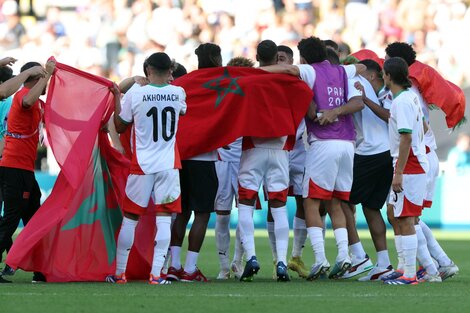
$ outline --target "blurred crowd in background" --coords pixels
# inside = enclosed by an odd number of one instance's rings
[[[255,59],[256,47],[260,40],[271,39],[277,43],[291,46],[295,52],[297,43],[302,38],[314,35],[324,39],[331,39],[339,43],[342,57],[361,48],[369,48],[382,57],[387,44],[396,41],[405,41],[414,45],[419,60],[436,68],[447,79],[464,88],[470,86],[470,58],[466,56],[470,50],[470,1],[438,0],[96,0],[0,0],[0,57],[11,56],[19,60],[13,67],[15,74],[26,61],[37,61],[43,64],[52,54],[59,61],[86,71],[118,81],[130,76],[143,74],[142,65],[145,57],[155,52],[164,51],[190,71],[196,68],[197,61],[193,50],[202,42],[214,42],[221,46],[224,65],[234,56],[243,56]],[[450,159],[470,170],[470,137],[464,133],[462,138],[450,137],[445,141],[458,142]],[[51,170],[52,165],[46,166],[44,159],[36,167]],[[445,156],[451,147],[443,147]]]
[[[44,63],[49,56],[54,55],[61,62],[116,80],[142,73],[141,65],[144,58],[154,52],[162,50],[191,70],[195,68],[196,60],[193,50],[202,42],[215,42],[221,46],[225,64],[232,56],[245,56],[254,59],[256,45],[260,40],[267,39],[294,47],[301,38],[314,35],[324,39],[332,39],[341,44],[341,50],[344,55],[364,47],[375,51],[382,57],[387,43],[399,40],[412,43],[418,52],[418,59],[437,68],[446,78],[463,87],[470,84],[470,59],[466,56],[470,47],[470,10],[467,1],[442,0],[268,0],[18,0],[0,0],[0,55],[19,58],[18,67],[26,61],[35,60]]]

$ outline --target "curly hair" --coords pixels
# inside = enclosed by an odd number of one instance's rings
[[[230,60],[227,64],[227,66],[244,67],[254,67],[255,63],[251,59],[240,56],[239,57],[235,57]]]
[[[403,42],[395,42],[388,45],[385,50],[386,54],[390,57],[400,57],[405,60],[409,67],[410,66],[416,61],[416,53],[411,45],[407,43]]]
[[[327,59],[327,53],[326,48],[324,42],[317,37],[311,37],[303,39],[299,42],[297,46],[301,57],[303,57],[307,63],[311,64],[321,62]]]

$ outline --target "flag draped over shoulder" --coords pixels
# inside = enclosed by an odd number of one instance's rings
[[[242,136],[271,137],[279,137],[287,135],[295,135],[297,126],[305,115],[312,98],[312,90],[302,81],[296,77],[284,74],[271,74],[259,69],[239,67],[219,67],[194,71],[174,81],[173,84],[183,87],[186,91],[188,108],[186,115],[180,118],[177,135],[177,142],[182,160],[225,146]]]
[[[19,235],[8,254],[6,262],[12,267],[32,271],[41,271],[50,282],[76,281],[103,281],[106,275],[114,272],[115,264],[116,243],[115,238],[122,220],[120,201],[122,199],[129,166],[129,161],[111,147],[106,133],[100,130],[112,113],[113,96],[109,89],[111,82],[57,62],[55,74],[51,78],[45,110],[45,118],[49,141],[61,169],[51,194]]]
[[[418,88],[425,101],[430,105],[434,105],[440,108],[446,115],[446,123],[449,128],[452,128],[458,125],[464,118],[466,102],[464,94],[461,88],[449,81],[444,79],[435,69],[430,66],[417,61],[415,61],[409,68],[409,75],[413,82]],[[384,62],[383,59],[379,58],[376,53],[370,50],[364,49],[351,54],[359,60],[371,59],[377,62],[382,66]]]

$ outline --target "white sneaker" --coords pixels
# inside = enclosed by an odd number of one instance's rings
[[[351,267],[351,268],[341,277],[345,279],[354,277],[363,273],[369,271],[374,268],[374,266],[367,254],[364,259],[358,260],[354,260],[354,262]]]
[[[377,281],[382,282],[381,278],[390,274],[393,270],[393,266],[391,265],[385,268],[377,267],[379,266],[375,265],[366,276],[364,276],[358,279],[358,281],[364,281],[362,282],[373,281]]]
[[[318,279],[321,276],[326,274],[330,267],[330,266],[329,262],[325,259],[322,263],[317,263],[313,265],[312,266],[309,274],[306,279],[310,281]]]
[[[452,262],[450,265],[446,266],[439,266],[438,269],[440,276],[442,280],[446,280],[448,278],[452,277],[457,274],[458,274],[459,270],[459,269],[456,264]]]
[[[242,264],[234,261],[231,264],[231,270],[233,273],[236,279],[240,279],[243,273],[243,269]]]
[[[230,270],[228,269],[221,269],[217,277],[218,280],[226,280],[230,278]]]
[[[433,275],[429,275],[431,274],[426,273],[422,278],[418,280],[420,283],[425,282],[435,283],[436,282],[442,282],[442,280],[439,274],[440,273]]]

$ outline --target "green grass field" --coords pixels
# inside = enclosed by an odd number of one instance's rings
[[[321,281],[309,282],[299,279],[294,272],[290,283],[278,283],[272,280],[272,264],[269,243],[264,231],[259,231],[256,240],[258,258],[261,264],[261,271],[252,283],[242,283],[235,280],[221,281],[215,280],[218,270],[218,262],[213,231],[209,231],[199,261],[199,267],[212,281],[208,283],[176,283],[165,286],[152,286],[144,282],[132,282],[126,285],[115,285],[103,283],[93,283],[31,284],[32,273],[18,272],[12,279],[14,284],[0,284],[0,312],[36,312],[40,313],[67,312],[232,312],[258,312],[262,313],[287,312],[424,312],[470,312],[470,258],[468,257],[470,233],[457,232],[436,232],[440,242],[449,255],[460,268],[460,274],[440,284],[420,284],[416,286],[389,286],[378,283],[364,283],[351,280],[345,281]],[[327,256],[331,263],[336,256],[334,240],[330,230],[326,238]],[[360,233],[367,252],[374,256],[372,244],[366,231]],[[314,260],[308,242],[303,256],[307,265]],[[396,262],[392,240],[389,240],[392,262]]]

